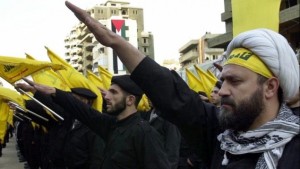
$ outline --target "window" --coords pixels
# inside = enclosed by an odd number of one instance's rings
[[[144,54],[145,53],[147,53],[148,49],[147,51],[147,47],[143,47]]]
[[[147,42],[147,39],[145,38],[143,38],[144,44],[148,43]]]

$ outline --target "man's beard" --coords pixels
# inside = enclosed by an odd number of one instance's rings
[[[261,113],[264,107],[263,100],[263,93],[261,89],[262,88],[258,88],[252,95],[250,98],[242,100],[238,105],[231,99],[229,97],[225,97],[221,99],[221,105],[225,104],[229,105],[233,108],[231,109],[227,109],[222,106],[221,107],[219,115],[219,122],[220,126],[224,129],[231,129],[237,131],[247,131],[254,121]]]
[[[108,113],[109,114],[113,116],[117,116],[125,110],[126,106],[126,99],[125,97],[121,100],[119,101],[121,102],[116,103],[116,105],[114,107],[113,106],[111,110],[107,111]]]

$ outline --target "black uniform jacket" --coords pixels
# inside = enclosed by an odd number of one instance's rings
[[[152,109],[147,112],[141,112],[141,114],[142,118],[149,122],[151,126],[155,128],[160,134],[162,136],[161,138],[163,142],[164,147],[168,157],[171,168],[172,169],[176,169],[178,168],[180,147],[181,137],[180,133],[178,129],[175,125],[164,119],[158,116],[150,121],[150,117]],[[155,110],[156,113],[159,110]]]
[[[56,93],[53,97],[54,102],[60,105],[68,112],[73,113],[71,114],[105,140],[106,146],[104,153],[104,159],[102,165],[102,169],[169,169],[169,163],[166,154],[163,149],[162,143],[159,138],[159,133],[146,122],[141,119],[139,113],[135,113],[124,119],[116,122],[116,118],[106,114],[103,114],[92,108],[86,105],[74,97],[69,93],[57,89]]]
[[[219,141],[217,141],[217,135],[221,132],[218,123],[217,115],[218,109],[212,105],[202,102],[197,93],[191,90],[188,86],[176,72],[160,66],[151,59],[146,57],[131,74],[131,78],[141,87],[153,103],[161,112],[160,116],[170,121],[178,126],[183,136],[192,148],[194,148],[199,156],[207,166],[213,169],[225,168],[228,169],[254,169],[257,161],[260,154],[250,154],[235,156],[229,155],[229,164],[225,167],[221,165],[224,153],[220,148]],[[286,146],[278,165],[278,169],[283,169],[287,168],[292,169],[299,169],[300,165],[299,155],[300,149],[300,139],[299,135],[292,139]]]
[[[68,168],[69,169],[98,169],[100,168],[103,156],[103,153],[105,145],[103,139],[97,135],[91,130],[83,124],[79,122],[75,123],[74,127],[68,132],[64,147],[64,157],[65,163]]]

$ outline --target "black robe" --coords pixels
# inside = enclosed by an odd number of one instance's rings
[[[216,137],[221,131],[219,126],[217,117],[218,109],[214,106],[210,104],[202,102],[197,93],[191,90],[188,86],[176,72],[160,66],[151,59],[146,57],[131,74],[131,78],[145,91],[145,93],[153,103],[161,112],[160,116],[170,121],[179,127],[181,133],[191,147],[194,148],[207,167],[213,169],[254,169],[258,159],[261,154],[249,154],[233,156],[234,155],[229,155],[229,164],[226,166],[222,166],[221,163],[223,159],[224,151],[220,149],[220,144]],[[300,144],[299,135],[292,139],[286,146],[277,168],[280,169],[299,169],[300,165],[299,154],[300,156]]]
[[[159,133],[140,117],[140,113],[135,113],[117,122],[116,118],[106,114],[103,114],[83,103],[71,95],[71,93],[66,92],[56,89],[56,93],[53,97],[54,102],[62,106],[66,111],[71,113],[74,117],[83,123],[101,137],[102,137],[105,142],[104,159],[101,167],[99,168],[106,169],[166,169],[170,168],[166,153],[164,152],[162,143],[159,139]]]

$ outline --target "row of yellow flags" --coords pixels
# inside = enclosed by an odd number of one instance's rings
[[[48,48],[46,46],[47,54],[51,62],[38,61],[28,54],[26,54],[26,58],[21,58],[0,56],[0,76],[12,85],[16,82],[27,76],[31,76],[34,82],[54,87],[66,91],[70,91],[70,88],[79,87],[84,87],[89,89],[96,93],[98,97],[92,106],[101,112],[103,99],[99,88],[107,90],[109,87],[111,82],[112,74],[104,68],[99,65],[98,69],[100,76],[96,76],[93,72],[87,71],[86,77],[75,69],[69,64]],[[17,92],[8,88],[0,87],[0,101],[1,105],[0,110],[1,111],[0,118],[0,140],[4,135],[6,121],[7,122],[12,125],[12,120],[13,112],[10,111],[8,106],[3,100],[8,100],[16,103],[26,110],[24,103],[25,97]],[[210,98],[210,93],[216,82],[217,78],[210,72],[205,72],[199,67],[195,65],[195,69],[198,74],[198,78],[186,68],[187,81],[190,88],[197,92],[200,91],[204,91]],[[138,106],[138,110],[143,111],[148,111],[150,108],[147,98],[144,94]],[[57,120],[48,110],[47,112],[53,119]]]
[[[61,58],[46,46],[47,54],[51,62],[38,61],[28,54],[26,54],[26,58],[0,56],[0,76],[12,85],[23,78],[30,75],[35,82],[38,83],[54,87],[66,91],[70,91],[70,88],[79,87],[84,87],[89,89],[93,91],[98,97],[94,102],[93,107],[101,112],[103,99],[99,88],[107,90],[109,87],[111,82],[112,74],[104,68],[99,65],[98,70],[100,72],[100,76],[97,76],[90,71],[87,71],[86,77],[79,72],[75,69],[68,63]],[[24,99],[28,99],[25,95],[21,95],[17,92],[8,88],[0,87],[0,101],[1,105],[0,110],[2,114],[0,114],[0,138],[2,141],[7,127],[7,122],[12,125],[12,119],[13,113],[7,113],[11,111],[10,110],[6,102],[8,100],[16,103],[26,110],[24,103]],[[138,110],[142,111],[146,111],[150,109],[146,96],[144,95],[138,106]],[[56,118],[48,111],[46,111],[52,118],[56,120]],[[32,125],[36,126],[35,124]]]
[[[211,97],[210,95],[218,80],[218,78],[209,70],[207,69],[205,72],[203,69],[196,65],[193,66],[193,67],[196,72],[196,74],[195,74],[190,70],[187,68],[185,69],[186,77],[186,82],[190,88],[196,92],[200,92],[198,91],[204,92],[207,96],[210,101]]]

